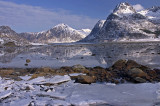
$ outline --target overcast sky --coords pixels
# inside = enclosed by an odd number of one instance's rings
[[[18,32],[37,32],[49,29],[56,25],[60,23],[64,23],[76,29],[88,28],[92,29],[98,20],[102,19],[106,19],[107,17],[110,13],[115,7],[115,6],[121,2],[126,2],[126,1],[132,5],[137,9],[135,10],[140,10],[145,8],[149,8],[153,6],[160,6],[160,0],[0,0],[0,25],[7,25],[11,27],[14,30]]]

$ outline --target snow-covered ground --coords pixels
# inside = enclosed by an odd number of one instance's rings
[[[122,42],[159,42],[160,40],[160,38],[156,38],[144,39],[135,39],[137,40],[133,39],[129,39],[123,38],[125,39],[117,40],[116,39],[113,41]]]
[[[30,44],[36,46],[41,45],[46,45],[48,44],[38,43],[32,43]]]
[[[105,83],[101,84],[97,83],[89,85],[85,84],[74,83],[74,81],[70,79],[71,78],[67,75],[63,76],[55,76],[50,78],[40,77],[37,78],[32,80],[27,80],[31,77],[29,76],[22,76],[23,81],[16,81],[5,79],[0,78],[0,85],[1,83],[0,90],[0,105],[7,106],[28,106],[29,104],[33,106],[35,105],[37,106],[52,105],[57,106],[61,105],[65,106],[72,105],[85,106],[89,106],[89,104],[98,105],[102,104],[102,105],[106,106],[110,105],[115,106],[153,106],[154,104],[158,104],[160,101],[160,83],[150,84],[152,83],[136,84],[121,84],[117,85],[108,83]]]

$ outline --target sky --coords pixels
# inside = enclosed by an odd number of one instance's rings
[[[116,5],[122,2],[127,2],[134,6],[134,8],[138,11],[146,8],[150,8],[153,6],[160,6],[160,0],[0,0],[0,25],[6,25],[11,27],[11,28],[17,32],[37,32],[50,29],[51,28],[58,24],[63,23],[64,23],[75,29],[83,29],[87,28],[92,29],[98,20],[106,19],[108,15],[112,12]]]

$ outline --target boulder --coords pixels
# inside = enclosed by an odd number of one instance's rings
[[[142,66],[133,60],[128,60],[126,64],[126,69],[129,70],[133,68],[138,68]]]
[[[158,75],[155,70],[151,70],[146,73],[153,79],[157,79],[156,78]]]
[[[140,69],[147,73],[152,70],[152,69],[146,66],[142,65],[138,68]]]
[[[116,61],[113,65],[112,67],[113,69],[122,70],[125,68],[126,64],[127,61],[125,60],[121,60],[123,59]]]
[[[85,84],[89,84],[94,83],[96,82],[95,78],[94,78],[90,76],[83,75],[79,75],[77,79],[76,80],[77,83]]]
[[[134,81],[137,83],[145,83],[147,81],[144,79],[139,77],[135,77],[137,78],[134,78]]]
[[[146,78],[147,76],[147,74],[140,69],[138,68],[134,68],[128,71],[128,75],[133,78],[137,77],[141,77]]]
[[[112,74],[107,70],[101,67],[95,67],[92,69],[90,69],[89,73],[86,74],[89,76],[95,77],[98,82],[101,82],[108,81],[112,78]]]

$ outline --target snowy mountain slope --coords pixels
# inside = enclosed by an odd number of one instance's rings
[[[158,37],[160,34],[160,26],[156,23],[151,20],[145,15],[139,12],[135,12],[137,11],[128,3],[124,2],[125,3],[119,3],[121,4],[117,5],[113,12],[108,16],[102,27],[98,27],[100,28],[98,30],[94,32],[95,29],[94,28],[89,36],[88,36],[83,40],[80,41],[85,42],[97,42],[116,41],[120,41],[118,40],[127,41],[125,40],[129,41],[131,39],[136,39],[134,40],[141,39],[153,39],[158,38]],[[159,11],[157,10],[156,10],[157,12]],[[94,38],[93,36],[94,34]]]
[[[138,13],[142,14],[142,15],[147,17],[149,19],[156,23],[160,24],[160,7],[156,6],[151,7],[153,8],[146,9],[139,12]]]
[[[121,3],[118,5],[116,7],[113,11],[113,15],[114,14],[120,17],[131,15],[131,14],[136,13],[136,11],[129,3],[123,2],[125,3]]]
[[[89,35],[85,38],[81,40],[80,41],[80,42],[84,42],[92,40],[96,38],[97,35],[98,37],[98,35],[106,20],[99,20],[94,27]]]
[[[90,32],[90,30],[88,29],[76,30],[72,28],[67,25],[62,23],[63,24],[59,24],[52,28],[47,31],[40,32],[36,33],[22,33],[19,35],[26,39],[32,42],[43,43],[64,43],[75,42],[80,40],[87,36]]]
[[[80,30],[76,30],[83,35],[84,35],[83,38],[84,38],[91,33],[91,30],[89,29],[82,29]]]
[[[19,37],[18,33],[17,33],[14,31],[8,26],[0,26],[0,36],[1,42],[0,40],[1,44],[5,43],[4,44],[8,42],[13,42],[17,45],[20,46],[29,44],[29,42],[23,38]]]

